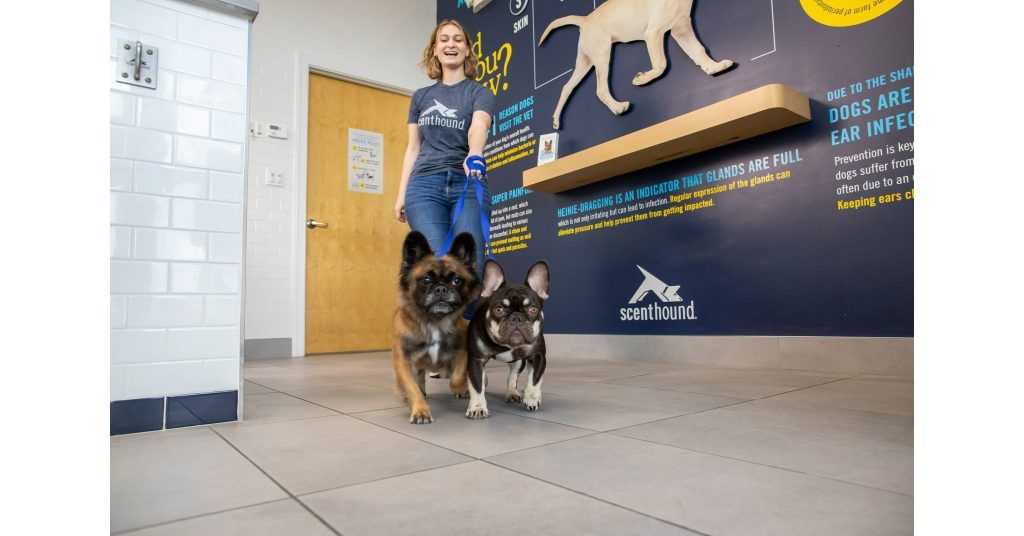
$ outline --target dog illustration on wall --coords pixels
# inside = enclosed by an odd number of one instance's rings
[[[690,58],[710,76],[729,69],[735,64],[730,60],[714,61],[707,53],[694,32],[691,19],[693,0],[609,0],[585,16],[567,16],[555,20],[547,27],[538,43],[539,47],[552,30],[569,25],[575,25],[581,28],[575,67],[569,80],[563,88],[553,116],[554,129],[559,129],[561,113],[568,98],[592,67],[596,70],[598,97],[616,116],[626,111],[631,103],[618,101],[610,94],[608,76],[612,45],[617,42],[645,40],[653,69],[635,74],[632,83],[637,86],[644,85],[661,76],[667,67],[662,37],[669,30],[673,38]]]

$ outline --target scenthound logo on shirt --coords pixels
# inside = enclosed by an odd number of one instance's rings
[[[678,295],[679,285],[669,285],[637,264],[637,267],[643,275],[644,279],[628,302],[633,307],[625,307],[620,309],[620,320],[626,321],[696,320],[693,299],[686,305],[683,298]],[[649,296],[654,296],[656,300],[647,302],[646,306],[640,304]],[[661,305],[662,302],[671,305]]]
[[[458,120],[456,116],[457,110],[449,107],[434,99],[434,106],[429,107],[421,113],[418,122],[420,126],[435,126],[453,128],[462,130],[465,126],[465,119]]]

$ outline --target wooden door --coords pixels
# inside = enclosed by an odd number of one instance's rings
[[[392,334],[392,319],[397,302],[396,291],[401,245],[408,227],[394,219],[393,211],[407,135],[409,97],[311,73],[309,87],[308,149],[306,218],[329,224],[327,228],[306,229],[306,306],[305,341],[307,354],[390,349]],[[382,194],[349,191],[349,127],[384,135],[383,161],[384,181]]]

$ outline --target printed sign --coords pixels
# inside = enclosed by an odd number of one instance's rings
[[[521,280],[532,263],[543,258],[551,267],[551,299],[545,304],[546,332],[647,335],[912,336],[914,332],[914,96],[913,0],[719,0],[703,2],[626,2],[619,0],[510,1],[510,9],[485,9],[468,19],[449,1],[438,1],[438,19],[461,18],[481,62],[476,80],[496,97],[485,153],[492,204],[492,250],[510,280]],[[556,194],[523,188],[522,171],[536,166],[545,148],[541,134],[557,133],[560,163],[577,153],[756,88],[778,82],[804,94],[810,99],[812,121]],[[653,42],[614,42],[637,33],[637,26],[685,17],[694,27],[645,28],[660,37]],[[690,13],[663,13],[646,17],[620,15],[626,3],[653,10],[692,9]]]
[[[348,133],[348,190],[368,193],[383,194],[383,163],[384,135],[380,133],[349,128]]]

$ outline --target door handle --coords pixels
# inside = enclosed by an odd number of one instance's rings
[[[328,228],[328,223],[324,222],[320,222],[313,219],[307,219],[306,224],[307,228],[311,229],[320,228]]]

